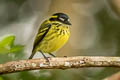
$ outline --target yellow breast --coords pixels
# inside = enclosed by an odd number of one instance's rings
[[[69,27],[67,26],[63,26],[65,25],[57,27],[56,26],[52,26],[49,31],[44,38],[40,44],[40,45],[39,49],[43,51],[44,53],[48,53],[53,52],[59,49],[68,41],[70,34]]]

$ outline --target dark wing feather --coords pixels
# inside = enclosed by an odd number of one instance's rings
[[[37,35],[35,39],[33,47],[33,52],[35,48],[35,47],[40,43],[48,32],[51,26],[51,24],[49,23],[44,22],[41,26],[39,30],[38,31]]]

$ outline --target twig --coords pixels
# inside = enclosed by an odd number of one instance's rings
[[[120,57],[99,57],[101,56],[96,57],[82,56],[79,56],[75,57],[65,57],[49,58],[49,61],[51,62],[46,62],[46,60],[42,58],[38,59],[25,60],[13,61],[2,64],[0,64],[0,74],[12,73],[20,71],[31,70],[46,69],[65,69],[76,68],[91,67],[119,67],[120,69]]]

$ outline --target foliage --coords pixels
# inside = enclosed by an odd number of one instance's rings
[[[2,76],[1,78],[0,76],[0,80],[3,80]]]
[[[6,35],[8,36],[1,37],[0,44],[0,54],[11,53],[16,53],[22,50],[23,50],[24,46],[22,45],[15,45],[14,42],[15,40],[15,36],[13,35]]]

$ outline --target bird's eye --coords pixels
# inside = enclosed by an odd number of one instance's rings
[[[69,22],[70,20],[71,19],[66,20]]]
[[[64,18],[58,18],[62,21],[64,21]]]

